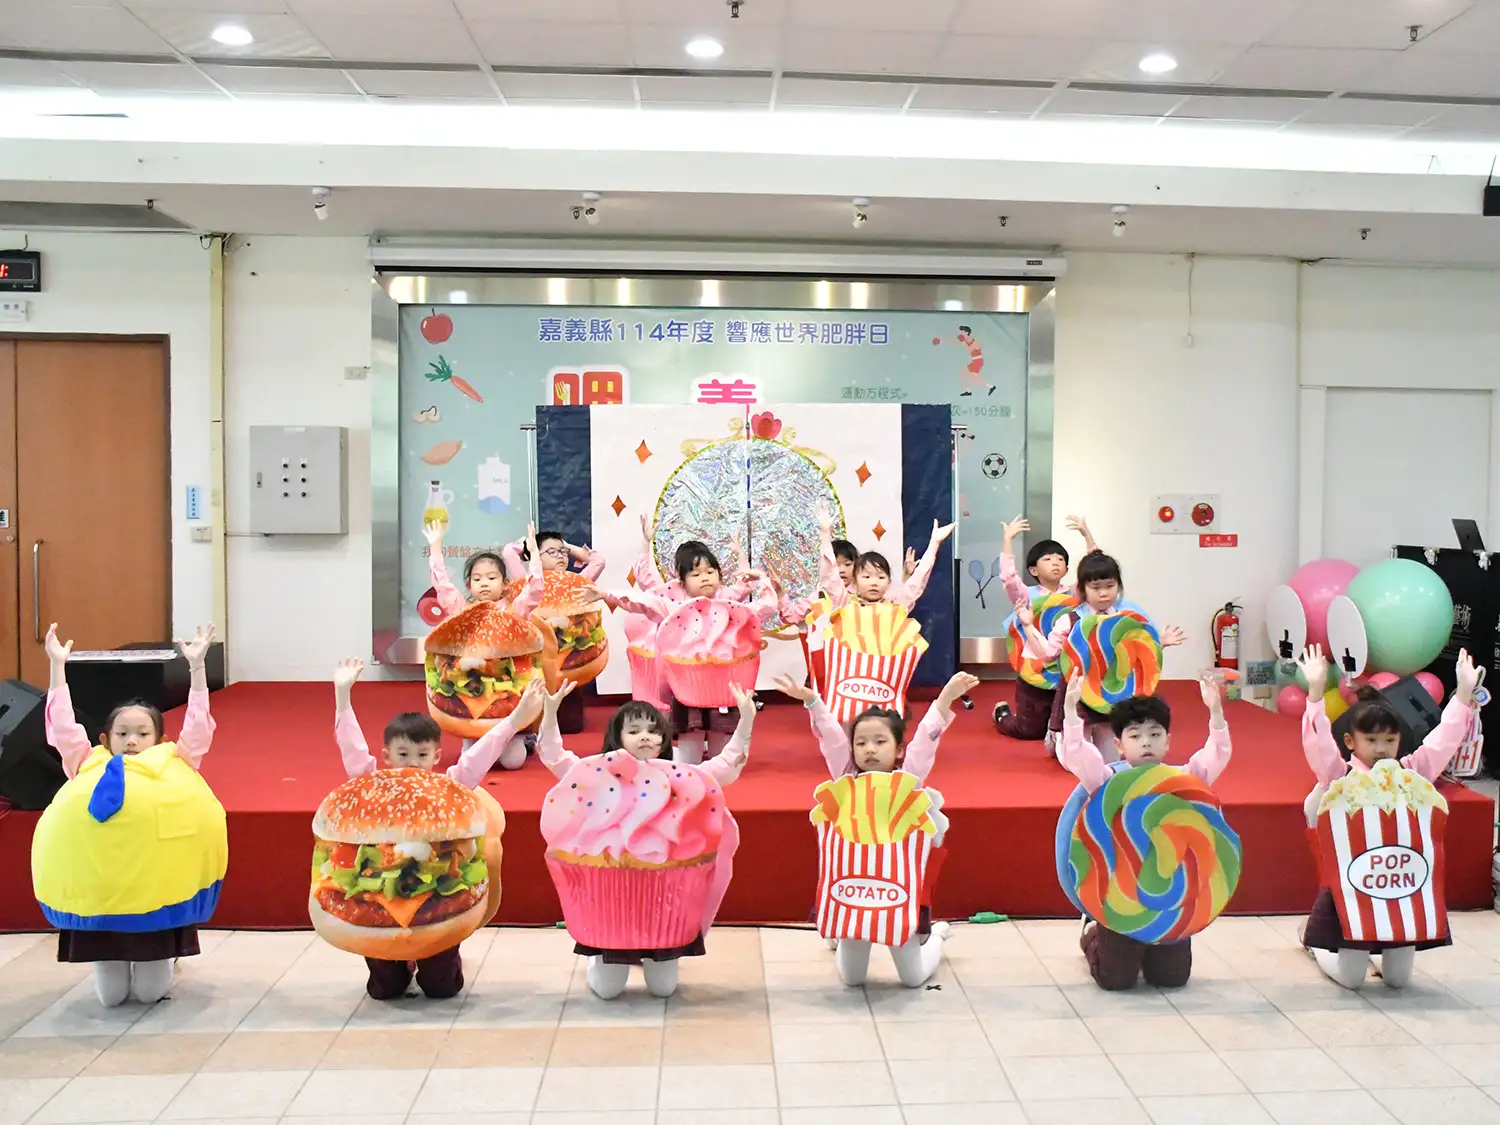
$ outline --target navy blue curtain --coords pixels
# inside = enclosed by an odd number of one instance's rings
[[[921,554],[928,544],[934,519],[945,525],[953,520],[954,506],[951,436],[951,409],[949,405],[902,404],[902,474],[903,542]],[[951,537],[940,549],[924,596],[917,602],[914,613],[930,646],[918,665],[913,682],[919,686],[943,685],[958,669],[957,654],[958,625],[955,602],[955,562]],[[901,560],[891,560],[899,568]]]
[[[590,408],[571,406],[541,406],[536,409],[537,503],[539,529],[560,531],[571,544],[592,544],[591,459]]]

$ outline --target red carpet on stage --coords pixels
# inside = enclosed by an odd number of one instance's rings
[[[202,771],[229,813],[230,867],[214,925],[228,928],[306,928],[312,812],[343,775],[333,736],[333,692],[323,683],[242,683],[212,695],[217,734]],[[960,710],[944,739],[930,782],[943,793],[950,822],[948,856],[934,902],[937,917],[962,918],[984,910],[1017,916],[1066,916],[1074,913],[1057,884],[1052,848],[1057,817],[1075,782],[1042,752],[1041,744],[1004,740],[993,729],[989,711],[1014,688],[1007,683],[981,685],[973,712]],[[827,776],[803,709],[772,696],[757,721],[748,768],[727,793],[743,839],[721,918],[726,923],[805,922],[811,911],[816,873],[815,835],[808,818],[813,789]],[[1234,703],[1227,710],[1235,757],[1216,787],[1243,845],[1244,873],[1230,910],[1248,914],[1301,912],[1310,907],[1317,882],[1306,841],[1302,804],[1313,782],[1300,750],[1299,723],[1249,704]],[[534,759],[518,772],[491,774],[487,785],[507,812],[501,923],[546,924],[560,920],[559,906],[543,860],[538,809],[554,778]],[[1458,786],[1445,787],[1451,810],[1446,839],[1448,902],[1454,910],[1490,907],[1494,805],[1489,799]],[[0,820],[0,931],[47,929],[31,891],[27,858],[37,814],[11,811]],[[353,699],[368,740],[378,754],[382,728],[393,712],[424,709],[420,683],[358,684]],[[1174,711],[1172,762],[1183,763],[1206,738],[1207,715],[1194,682],[1171,682],[1162,688]],[[600,704],[587,711],[588,730],[564,740],[579,755],[597,752],[610,707]],[[180,727],[181,712],[167,716],[169,737]],[[455,741],[444,747],[450,762],[458,749]]]

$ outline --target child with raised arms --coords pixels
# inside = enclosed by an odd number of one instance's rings
[[[587,580],[594,581],[602,574],[606,566],[606,560],[603,554],[587,546],[578,546],[567,543],[561,532],[547,530],[534,533],[543,571],[568,571],[574,563],[580,565],[580,572]],[[525,538],[506,545],[502,550],[505,573],[519,574],[527,571],[527,564],[535,557]]]

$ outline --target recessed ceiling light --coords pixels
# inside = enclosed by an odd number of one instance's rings
[[[245,28],[237,25],[225,24],[215,28],[211,34],[212,39],[221,45],[236,47],[247,46],[254,42],[253,35]]]
[[[701,37],[692,40],[686,46],[687,53],[694,58],[703,59],[714,59],[720,57],[724,51],[724,47],[718,40],[707,37]]]
[[[1150,74],[1166,74],[1176,69],[1178,64],[1174,57],[1164,53],[1153,53],[1142,58],[1138,64],[1141,71]]]

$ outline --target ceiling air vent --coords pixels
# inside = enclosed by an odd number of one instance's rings
[[[0,229],[12,230],[35,229],[105,231],[165,232],[193,230],[191,226],[160,210],[140,205],[13,201],[0,201]]]

